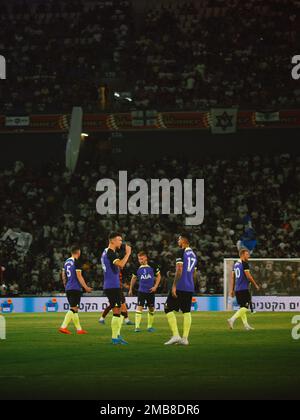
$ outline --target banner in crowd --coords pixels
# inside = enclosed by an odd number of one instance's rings
[[[83,120],[83,129],[86,133],[134,130],[136,131],[147,130],[188,130],[192,129],[203,130],[210,130],[221,133],[228,133],[243,129],[295,128],[300,126],[300,110],[285,110],[266,113],[253,111],[238,111],[235,109],[227,108],[198,112],[167,112],[147,111],[131,113],[117,113],[85,114]],[[29,117],[10,117],[0,116],[0,133],[67,133],[70,128],[71,115],[66,114],[53,115],[32,115]]]
[[[8,127],[28,127],[30,124],[30,117],[26,116],[14,116],[12,117],[6,117],[5,120],[5,126]]]
[[[214,134],[231,134],[236,132],[237,126],[237,120],[238,110],[231,108],[215,108],[211,110],[210,120],[211,132]]]
[[[26,298],[0,298],[0,313],[4,314],[15,313],[39,313],[46,312],[50,313],[63,312],[69,310],[69,305],[65,297],[30,297]],[[213,296],[211,297],[197,297],[193,298],[192,311],[219,311],[224,310],[224,297]],[[92,312],[101,313],[108,305],[108,301],[106,297],[83,297],[81,303],[80,310],[83,312]],[[137,307],[137,298],[135,297],[125,299],[127,301],[128,311],[135,312]],[[168,297],[156,297],[156,311],[163,311],[165,302]]]
[[[300,312],[300,297],[294,296],[252,296],[252,307],[254,311],[261,312]],[[239,309],[236,300],[233,300],[232,305],[228,306],[234,310]]]
[[[256,122],[261,123],[276,122],[280,121],[280,116],[279,112],[256,112],[255,118],[256,120]]]
[[[20,255],[26,255],[32,243],[33,238],[31,234],[26,232],[19,231],[15,231],[11,229],[8,229],[6,233],[0,238],[0,242],[11,249],[13,249]]]
[[[279,296],[257,296],[253,298],[253,307],[256,311],[269,312],[300,312],[300,297],[292,296],[287,296],[283,297]]]
[[[70,309],[66,297],[29,297],[27,298],[0,298],[0,313],[4,314],[15,313],[41,313],[45,312],[49,313],[64,312]],[[259,312],[300,312],[300,297],[258,296],[260,297],[253,297],[253,309]],[[202,296],[193,298],[192,311],[224,311],[224,297],[220,296],[210,296],[206,297]],[[106,297],[83,297],[81,303],[80,310],[83,312],[90,312],[101,313],[108,305],[108,301]],[[129,312],[135,312],[137,307],[137,297],[126,298],[126,300]],[[156,297],[156,311],[163,311],[166,297]],[[238,309],[234,305],[233,310]]]

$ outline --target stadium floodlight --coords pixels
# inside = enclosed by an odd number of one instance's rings
[[[131,102],[133,102],[133,99],[129,96],[128,95],[129,94],[131,93],[129,92],[125,92],[121,93],[117,92],[114,92],[114,97],[120,100]],[[127,96],[125,96],[126,94],[127,94]]]
[[[261,311],[300,311],[300,299],[294,296],[293,289],[294,285],[300,277],[300,259],[294,258],[288,258],[284,259],[276,258],[249,258],[250,270],[254,278],[260,287],[260,291],[251,290],[253,300],[252,305],[252,310]],[[226,258],[224,261],[224,309],[230,311],[235,309],[235,300],[230,295],[231,288],[232,270],[234,264],[239,258]]]
[[[72,111],[71,121],[67,144],[66,149],[66,168],[72,173],[75,171],[79,155],[82,136],[83,111],[81,107],[74,107]]]

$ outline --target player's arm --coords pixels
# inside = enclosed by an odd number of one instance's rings
[[[176,265],[176,269],[175,278],[173,283],[172,292],[173,297],[177,298],[177,285],[179,281],[182,276],[183,267],[183,263],[177,263]]]
[[[76,269],[76,272],[77,278],[82,287],[87,293],[91,293],[93,289],[87,286],[86,282],[85,281],[85,280],[82,275],[82,271],[78,269],[77,271]]]
[[[182,250],[180,250],[176,260],[176,271],[172,289],[172,293],[173,297],[177,298],[177,285],[182,276],[183,268],[183,259],[184,251]]]
[[[251,274],[249,269],[245,269],[244,271],[246,276],[249,281],[250,282],[251,282],[256,289],[257,291],[261,289],[260,288],[258,284],[256,282]]]
[[[131,280],[129,294],[129,296],[133,296],[133,289],[135,285],[137,280],[137,276],[133,274]]]
[[[151,294],[152,293],[156,293],[157,290],[161,281],[161,274],[159,268],[156,271],[156,278],[155,282],[154,287],[150,289]]]
[[[132,248],[128,245],[126,243],[126,246],[125,251],[126,249],[125,255],[123,259],[119,259],[117,258],[113,261],[113,265],[114,264],[120,268],[122,271],[123,269],[127,263],[131,254],[132,250]]]

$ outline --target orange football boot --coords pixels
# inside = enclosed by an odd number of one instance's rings
[[[66,328],[60,328],[59,331],[60,333],[69,335],[72,333]]]
[[[79,335],[88,334],[88,332],[84,330],[78,330],[77,333]]]

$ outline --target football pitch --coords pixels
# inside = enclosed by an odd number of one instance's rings
[[[164,314],[157,314],[155,321],[156,333],[148,333],[145,328],[146,314],[143,315],[142,333],[136,334],[133,326],[123,326],[122,336],[129,342],[129,346],[111,346],[110,341],[110,315],[104,326],[98,324],[98,314],[80,314],[82,326],[89,331],[88,335],[63,335],[56,332],[65,314],[11,314],[5,316],[7,325],[7,340],[0,340],[0,399],[109,399],[113,400],[136,399],[152,400],[209,399],[280,399],[299,398],[300,380],[300,341],[293,340],[291,334],[293,314],[261,313],[249,316],[249,322],[257,329],[252,332],[243,331],[239,320],[234,331],[229,330],[226,323],[229,313],[193,313],[193,322],[189,347],[177,346],[164,347],[163,343],[171,337]],[[178,315],[180,330],[182,330],[182,315]],[[134,313],[130,317],[134,321]]]

